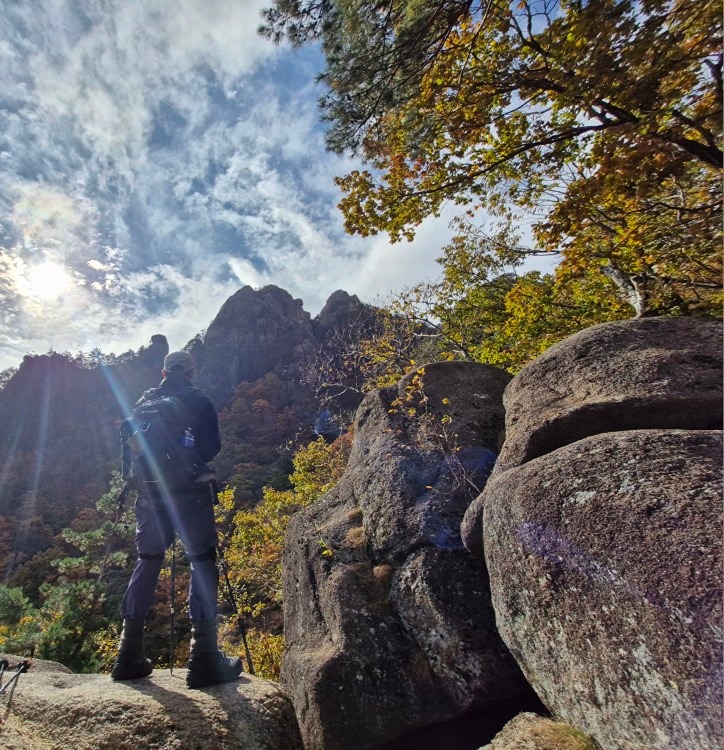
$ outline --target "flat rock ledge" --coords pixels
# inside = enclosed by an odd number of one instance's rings
[[[66,671],[48,671],[46,662],[35,660],[28,672],[21,675],[15,686],[0,696],[0,746],[13,750],[117,750],[232,750],[303,750],[294,711],[287,697],[275,683],[246,675],[232,683],[196,690],[188,690],[185,683],[186,669],[155,670],[150,678],[126,682],[113,682],[107,674],[73,674]],[[11,656],[11,665],[21,660]]]

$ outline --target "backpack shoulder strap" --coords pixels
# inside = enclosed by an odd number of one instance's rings
[[[145,390],[141,396],[134,405],[134,409],[138,406],[149,400],[153,399],[156,395],[158,388],[152,388]]]

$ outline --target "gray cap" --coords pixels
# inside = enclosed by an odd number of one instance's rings
[[[168,354],[165,358],[163,368],[167,372],[191,372],[194,368],[194,362],[192,357],[187,351],[176,351]]]

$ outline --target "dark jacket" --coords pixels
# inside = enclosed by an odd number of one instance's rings
[[[195,446],[201,460],[205,462],[211,461],[221,449],[221,438],[219,434],[219,419],[211,399],[202,391],[195,387],[190,378],[179,372],[169,372],[158,387],[145,392],[140,400],[144,400],[153,394],[159,396],[167,394],[170,396],[181,395],[188,412],[191,430],[196,441]]]
[[[167,374],[158,387],[145,391],[134,407],[150,399],[167,395],[179,396],[183,402],[194,438],[194,446],[199,459],[205,464],[213,459],[220,451],[221,443],[216,409],[208,396],[202,391],[194,386],[189,377],[182,373],[171,372]],[[125,480],[130,476],[131,462],[131,451],[126,441],[130,434],[129,420],[125,420],[121,426],[122,462],[122,475]]]
[[[188,412],[191,427],[195,440],[195,447],[201,460],[205,462],[211,461],[219,452],[221,447],[217,413],[215,408],[209,397],[202,391],[194,386],[189,377],[182,373],[170,372],[162,381],[158,387],[145,392],[139,402],[147,399],[152,396],[175,395],[180,395]]]

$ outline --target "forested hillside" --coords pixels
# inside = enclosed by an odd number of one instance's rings
[[[82,509],[91,507],[107,489],[112,469],[117,469],[119,450],[117,421],[125,416],[142,391],[156,384],[168,345],[164,336],[155,336],[149,346],[116,358],[105,357],[99,352],[74,357],[58,353],[26,357],[0,393],[0,461],[3,465],[0,486],[0,507],[2,571],[7,578],[51,544],[55,534],[74,519]]]

